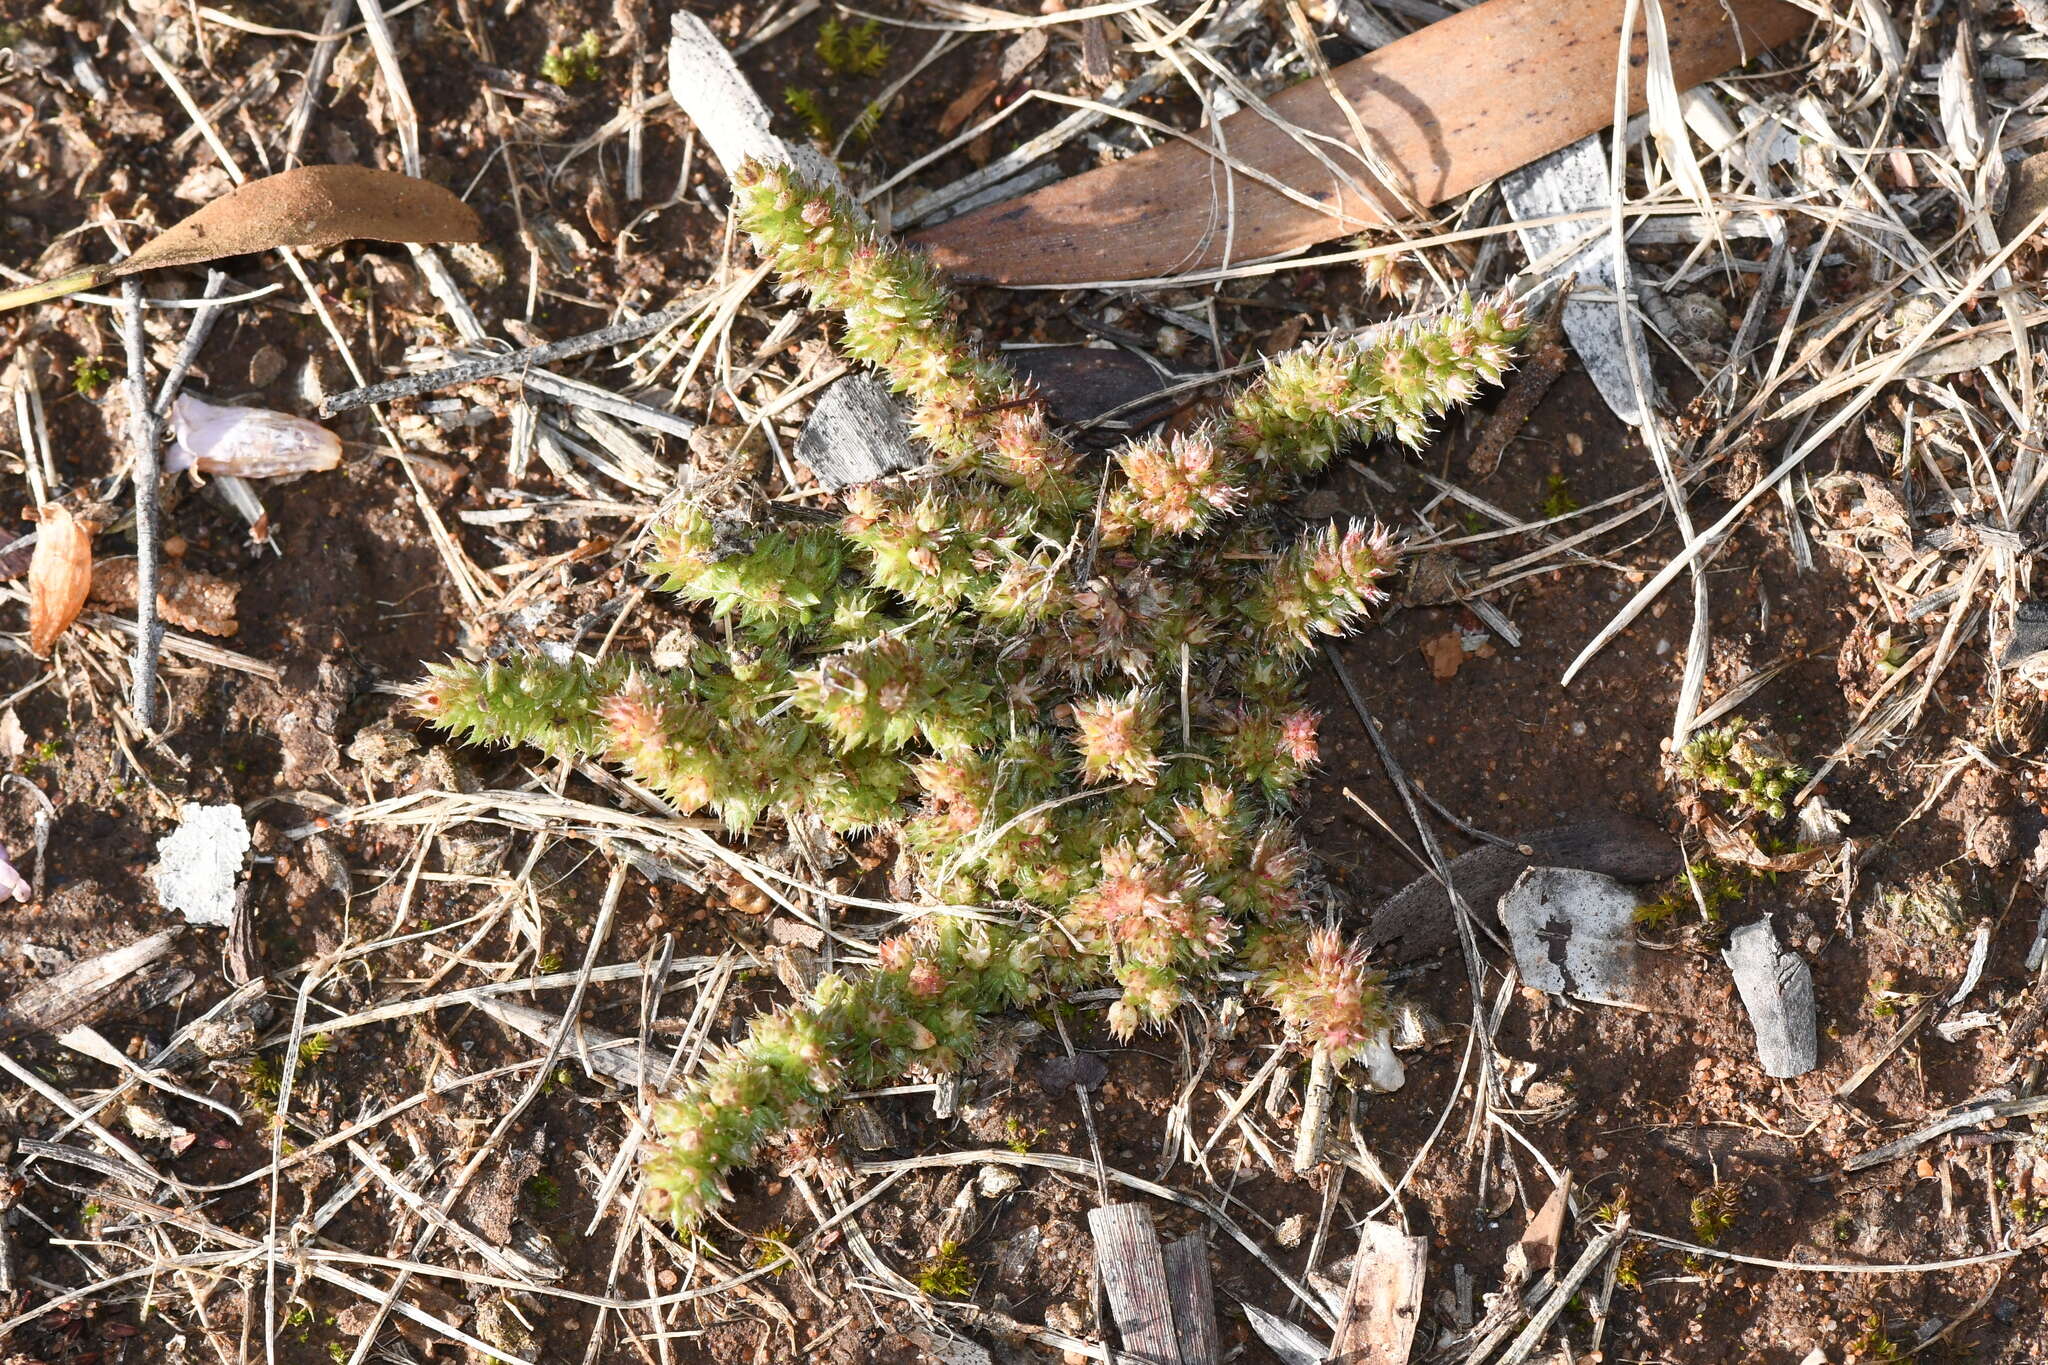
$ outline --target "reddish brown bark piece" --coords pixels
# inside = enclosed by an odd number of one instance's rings
[[[188,570],[174,563],[164,565],[158,593],[159,614],[172,626],[220,637],[233,637],[240,627],[236,615],[239,584],[201,572]],[[137,564],[133,558],[102,561],[92,566],[90,600],[109,611],[133,609],[137,596]]]
[[[946,222],[914,237],[956,279],[1007,284],[1060,284],[1167,276],[1282,254],[1389,220],[1398,201],[1385,203],[1362,159],[1326,142],[1315,144],[1340,174],[1262,112],[1248,107],[1224,121],[1222,142],[1231,157],[1316,202],[1312,208],[1221,164],[1206,146],[1179,141]],[[1422,205],[1441,203],[1610,124],[1623,0],[1488,0],[1332,71],[1330,79],[1375,144],[1373,150],[1407,197]],[[1801,10],[1773,0],[1664,0],[1673,66],[1681,89],[1719,74],[1798,34],[1810,20]],[[1354,147],[1352,119],[1325,82],[1311,79],[1271,99],[1270,106],[1284,121]],[[1630,109],[1641,110],[1644,36],[1637,20]],[[1234,231],[1223,215],[1234,201]]]

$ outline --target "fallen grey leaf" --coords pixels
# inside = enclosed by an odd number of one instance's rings
[[[1641,996],[1634,914],[1638,904],[1636,894],[1609,876],[1570,868],[1530,867],[1500,901],[1500,913],[1515,950],[1518,967],[1526,983],[1541,990],[1595,1002],[1648,1008]]]
[[[1049,1093],[1058,1094],[1076,1087],[1091,1091],[1100,1087],[1107,1075],[1107,1066],[1098,1056],[1088,1053],[1076,1053],[1070,1057],[1064,1056],[1055,1058],[1043,1064],[1038,1070],[1036,1078],[1040,1086]]]
[[[154,877],[162,906],[180,913],[192,924],[231,927],[237,906],[239,876],[250,845],[250,833],[241,808],[233,804],[212,805],[182,804],[179,827],[159,842]]]
[[[1472,910],[1487,916],[1525,868],[1537,864],[1594,871],[1628,882],[1649,882],[1678,875],[1684,864],[1678,845],[1658,826],[1619,813],[1597,811],[1566,824],[1515,834],[1515,842],[1530,853],[1491,844],[1471,850],[1450,861],[1450,875]],[[1372,910],[1365,933],[1369,942],[1397,960],[1410,960],[1452,945],[1454,920],[1448,896],[1434,874],[1425,874]]]
[[[1245,1302],[1241,1306],[1255,1332],[1270,1351],[1285,1365],[1322,1365],[1328,1354],[1327,1347],[1302,1327]]]
[[[1948,1008],[1953,1009],[1960,1005],[1976,987],[1982,975],[1987,962],[1993,924],[1988,920],[1982,920],[1977,925],[1973,935],[1972,949],[1963,978],[1947,1003]]]
[[[1802,956],[1779,945],[1772,920],[1767,918],[1734,930],[1724,953],[1755,1031],[1758,1055],[1768,1076],[1787,1079],[1805,1074],[1817,1065],[1817,1012],[1811,971]]]

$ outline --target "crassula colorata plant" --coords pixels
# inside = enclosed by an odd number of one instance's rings
[[[986,907],[986,918],[936,912],[878,946],[872,966],[825,978],[809,1001],[759,1018],[654,1113],[648,1186],[678,1224],[694,1224],[770,1136],[813,1120],[837,1093],[956,1066],[972,1047],[979,1018],[1054,989],[1112,980],[1121,990],[1109,1020],[1121,1036],[1163,1019],[1228,964],[1248,964],[1293,1037],[1343,1063],[1369,1047],[1386,1025],[1376,977],[1356,947],[1308,920],[1306,855],[1288,818],[1290,795],[1317,758],[1317,716],[1304,705],[1302,678],[1321,637],[1346,633],[1379,603],[1396,556],[1386,533],[1356,522],[1289,529],[1274,508],[1349,443],[1382,438],[1418,446],[1431,420],[1499,378],[1524,327],[1513,310],[1474,302],[1367,337],[1282,354],[1196,427],[1133,440],[1103,462],[1065,441],[1028,385],[961,336],[948,295],[922,259],[863,226],[849,204],[778,167],[753,166],[739,179],[739,221],[783,280],[839,319],[841,351],[876,367],[907,400],[929,468],[845,492],[835,520],[737,518],[686,500],[656,525],[646,570],[713,625],[682,668],[532,659],[436,666],[416,694],[419,714],[459,738],[611,763],[685,812],[712,812],[737,836],[766,821],[814,820],[838,832],[889,828],[922,894],[938,905]]]

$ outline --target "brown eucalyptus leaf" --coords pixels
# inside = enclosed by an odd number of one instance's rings
[[[475,242],[482,239],[481,221],[469,206],[444,187],[395,172],[354,165],[317,165],[249,181],[166,230],[121,262],[98,265],[52,280],[0,294],[0,311],[56,298],[146,270],[189,265],[286,246],[324,247],[357,239],[417,243]]]
[[[47,659],[55,642],[77,616],[91,588],[92,568],[91,537],[95,527],[74,517],[68,509],[58,504],[47,504],[41,509],[36,543],[27,576],[30,601],[29,642],[32,653]]]

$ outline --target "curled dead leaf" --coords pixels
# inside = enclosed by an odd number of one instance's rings
[[[54,643],[76,617],[90,590],[92,575],[91,537],[96,528],[90,523],[79,521],[61,504],[48,504],[41,508],[35,547],[28,572],[30,650],[38,657],[48,658]]]
[[[0,294],[0,311],[57,298],[146,270],[194,264],[286,246],[324,247],[357,239],[418,243],[476,242],[482,239],[481,221],[470,207],[446,188],[395,172],[354,165],[308,166],[249,181],[172,226],[121,262],[97,265],[54,279]]]
[[[1703,837],[1712,855],[1721,861],[1765,872],[1781,873],[1804,872],[1813,868],[1829,856],[1829,850],[1822,848],[1801,848],[1778,854],[1766,853],[1748,830],[1730,824],[1709,808],[1703,800],[1693,795],[1681,795],[1678,801],[1679,809]]]

